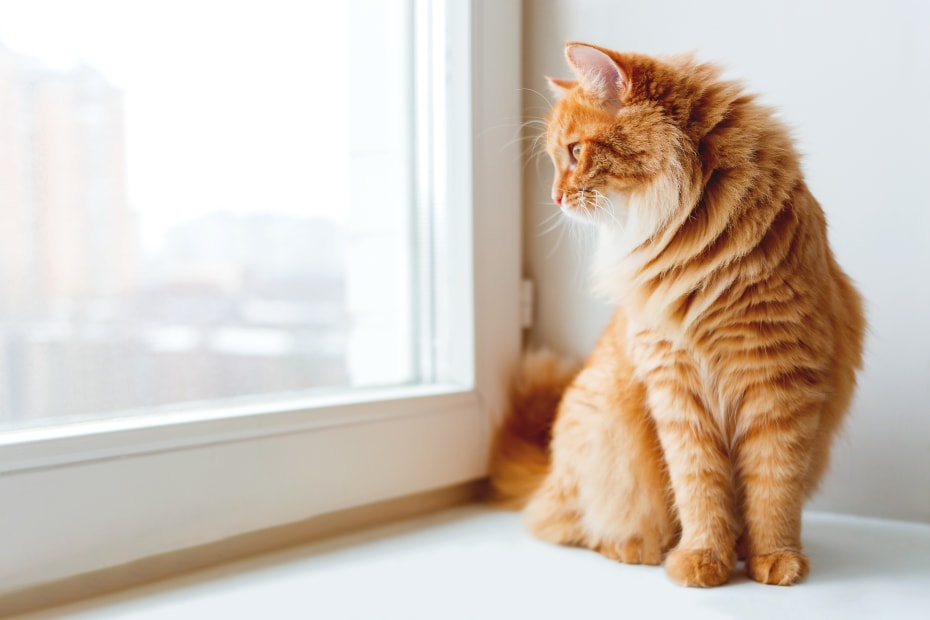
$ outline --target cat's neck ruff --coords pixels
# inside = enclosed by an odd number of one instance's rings
[[[680,316],[674,315],[675,302],[702,286],[699,282],[687,277],[678,277],[664,271],[669,263],[659,259],[681,226],[685,226],[698,199],[699,191],[681,182],[682,174],[660,177],[644,191],[629,196],[626,202],[626,217],[621,221],[602,222],[599,228],[592,272],[593,291],[604,299],[623,307],[632,329],[652,331],[671,342],[685,342],[687,334],[711,300],[710,296],[693,305],[692,311]]]
[[[596,248],[592,268],[592,279],[594,292],[612,303],[622,303],[629,295],[643,266],[656,256],[656,236],[669,224],[680,205],[680,182],[672,176],[664,176],[653,183],[644,191],[621,197],[612,197],[613,203],[623,205],[623,209],[616,212],[616,218],[599,223]]]

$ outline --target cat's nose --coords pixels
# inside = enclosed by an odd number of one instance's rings
[[[562,206],[564,196],[565,195],[560,192],[559,193],[553,192],[552,196],[553,200],[558,206]]]

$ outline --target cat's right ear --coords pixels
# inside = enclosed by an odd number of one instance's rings
[[[567,43],[565,50],[566,59],[578,77],[585,91],[589,93],[606,105],[619,108],[622,95],[629,85],[629,76],[627,70],[619,65],[617,61],[607,53],[604,49],[584,43]]]
[[[574,80],[561,79],[549,77],[547,75],[546,79],[549,86],[549,90],[556,100],[560,99],[566,95],[570,91],[577,86],[578,82]]]

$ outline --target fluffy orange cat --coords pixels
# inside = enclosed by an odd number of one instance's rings
[[[547,148],[556,169],[551,196],[567,216],[593,222],[599,229],[594,271],[596,291],[619,305],[610,324],[580,372],[545,354],[529,355],[515,384],[513,404],[493,450],[492,482],[500,497],[524,501],[529,528],[544,541],[588,547],[623,563],[664,564],[672,580],[693,587],[726,583],[739,555],[751,579],[768,584],[794,584],[810,570],[800,538],[802,501],[815,489],[828,464],[831,440],[849,407],[861,358],[865,325],[861,299],[829,249],[823,211],[805,185],[797,155],[785,128],[735,82],[722,80],[716,66],[696,63],[690,56],[658,58],[571,43],[565,53],[577,80],[549,80],[560,96],[547,123]]]

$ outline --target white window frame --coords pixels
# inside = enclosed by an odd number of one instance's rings
[[[459,164],[470,173],[449,181],[450,189],[471,197],[453,225],[471,227],[470,280],[461,283],[473,301],[445,318],[454,326],[457,315],[474,343],[456,359],[469,361],[448,376],[469,376],[471,388],[456,384],[390,389],[344,397],[277,403],[259,410],[251,406],[25,430],[0,435],[0,596],[14,590],[369,503],[457,484],[485,476],[491,430],[504,399],[504,378],[520,352],[519,288],[521,251],[520,149],[514,142],[520,115],[520,0],[452,0],[450,9],[469,24],[470,40],[453,49],[462,49],[470,120],[451,129],[465,133],[469,143]]]

